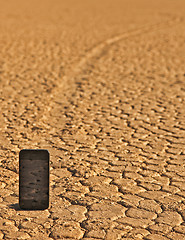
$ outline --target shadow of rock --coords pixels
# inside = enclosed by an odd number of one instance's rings
[[[21,209],[18,203],[14,204],[12,204],[8,205],[8,207],[17,211],[39,211],[36,209],[29,209],[27,210]]]

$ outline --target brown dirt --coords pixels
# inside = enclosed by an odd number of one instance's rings
[[[185,172],[185,120],[184,116],[185,82],[185,43],[184,0],[158,0],[154,1],[142,0],[86,0],[46,1],[0,0],[0,101],[1,107],[0,130],[0,175],[1,179],[0,212],[0,239],[82,239],[86,240],[103,239],[109,240],[126,239],[185,239]],[[18,156],[20,149],[32,149],[37,148],[48,149],[50,153],[50,207],[43,211],[20,211],[18,204]]]

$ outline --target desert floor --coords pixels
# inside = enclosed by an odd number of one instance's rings
[[[185,83],[185,0],[80,0],[6,1],[0,0],[0,142],[0,239],[32,239],[36,240],[69,239],[93,240],[98,239],[114,240],[121,239],[178,240],[185,239]],[[50,207],[42,211],[24,211],[19,208],[19,153],[20,149],[48,149],[50,153]]]

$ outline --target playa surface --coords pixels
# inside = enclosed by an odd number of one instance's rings
[[[185,239],[185,75],[185,37],[184,0],[158,0],[154,1],[142,0],[101,0],[32,1],[14,0],[4,1],[0,0],[0,111],[0,239],[37,239],[41,240],[66,239],[76,239],[91,240],[100,239],[113,240],[122,239],[177,240]],[[50,207],[42,211],[21,211],[18,204],[19,192],[19,153],[20,149],[48,149],[50,153]]]

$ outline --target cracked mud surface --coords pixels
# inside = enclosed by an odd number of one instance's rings
[[[82,239],[87,240],[102,239],[111,240],[127,239],[164,240],[185,239],[185,122],[184,118],[185,84],[185,43],[184,4],[182,0],[149,2],[145,0],[87,1],[38,1],[27,2],[20,0],[5,2],[1,1],[0,44],[0,104],[1,108],[0,129],[0,180],[1,191],[0,198],[0,239]],[[50,207],[43,211],[21,211],[18,205],[18,189],[19,175],[18,156],[20,149],[32,149],[37,148],[48,149],[50,153]]]

